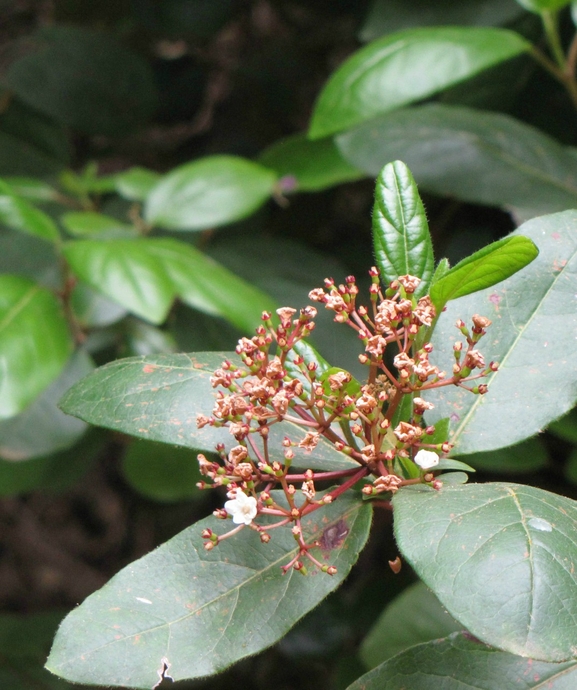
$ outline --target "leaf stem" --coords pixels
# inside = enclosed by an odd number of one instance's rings
[[[530,53],[534,59],[560,83],[567,91],[576,109],[577,109],[577,83],[572,74],[568,75],[565,69],[560,69],[556,63],[548,57],[540,50],[534,46],[530,49]]]
[[[546,37],[550,48],[556,62],[563,72],[565,72],[566,66],[566,58],[561,43],[558,28],[558,11],[544,10],[541,14],[542,21],[544,26]]]

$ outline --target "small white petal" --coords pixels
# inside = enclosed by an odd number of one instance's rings
[[[415,455],[414,462],[420,467],[424,470],[430,469],[439,464],[439,456],[435,452],[422,449]]]
[[[225,502],[224,507],[227,513],[231,515],[232,519],[235,524],[242,524],[249,525],[257,514],[257,502],[255,498],[251,496],[247,496],[244,492],[237,490],[235,499],[231,500]]]

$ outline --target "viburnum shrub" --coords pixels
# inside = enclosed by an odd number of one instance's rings
[[[445,258],[435,267],[426,216],[412,176],[403,162],[386,164],[377,181],[373,219],[375,261],[366,298],[352,275],[311,291],[310,301],[334,314],[335,328],[353,327],[359,339],[359,360],[367,374],[361,381],[347,370],[331,366],[309,343],[318,313],[312,304],[266,311],[252,338],[241,337],[235,353],[204,353],[135,357],[109,363],[75,385],[62,400],[62,409],[87,421],[143,437],[198,449],[203,488],[222,490],[221,508],[125,569],[69,615],[61,625],[46,667],[60,676],[81,683],[150,688],[167,679],[179,680],[210,675],[273,644],[345,578],[368,539],[373,508],[392,509],[399,555],[389,562],[396,573],[406,561],[454,619],[455,635],[407,648],[359,679],[350,688],[435,688],[439,675],[474,687],[497,687],[504,676],[522,681],[530,670],[535,683],[574,674],[577,651],[577,505],[572,500],[536,488],[504,482],[466,484],[470,466],[455,457],[509,446],[534,434],[573,405],[575,396],[566,338],[554,335],[575,331],[573,259],[577,249],[577,211],[540,217],[451,267]],[[551,384],[565,372],[567,383],[551,395]],[[379,633],[386,639],[390,618]]]

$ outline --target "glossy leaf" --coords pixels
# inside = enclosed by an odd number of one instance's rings
[[[218,442],[228,446],[235,441],[226,428],[215,428],[208,426],[198,430],[196,423],[197,414],[210,415],[214,406],[215,394],[209,379],[225,359],[238,360],[234,353],[205,352],[207,353],[160,355],[119,360],[103,366],[71,388],[60,403],[61,409],[68,414],[72,414],[92,424],[121,431],[141,438],[212,452]],[[313,453],[308,454],[296,447],[293,463],[296,467],[320,469],[347,469],[357,465],[322,439]],[[283,437],[288,435],[296,440],[304,437],[304,430],[291,422],[270,425],[269,444],[282,462],[281,445]]]
[[[136,166],[114,176],[114,185],[118,194],[124,198],[133,201],[144,201],[152,189],[160,178],[160,174],[156,172],[140,167]]]
[[[239,157],[219,155],[204,158],[182,165],[163,176],[150,192],[144,206],[145,219],[151,224],[174,230],[199,230],[228,224],[246,217],[258,209],[272,194],[276,180],[276,173],[256,163]]]
[[[338,137],[337,142],[346,159],[369,174],[377,175],[382,166],[391,160],[402,159],[410,168],[421,190],[470,202],[523,210],[525,217],[565,210],[577,205],[577,159],[574,149],[560,145],[557,141],[536,129],[507,115],[439,104],[430,104],[388,114]]]
[[[381,272],[381,279],[386,285],[400,276],[408,274],[421,278],[421,282],[415,294],[419,296],[426,293],[433,274],[434,264],[433,249],[424,207],[415,182],[407,166],[400,160],[386,165],[379,174],[376,184],[372,223],[373,231],[373,244],[377,264]]]
[[[468,27],[432,27],[409,29],[378,39],[356,52],[338,68],[320,94],[314,110],[309,135],[315,139],[337,133],[407,104],[427,97],[499,63],[529,50],[530,44],[518,34],[504,29]]]
[[[293,570],[283,576],[280,566],[295,555],[295,542],[289,528],[276,530],[270,544],[262,544],[254,531],[246,529],[209,552],[204,549],[200,531],[208,528],[220,534],[227,530],[223,522],[212,516],[190,527],[148,555],[124,569],[103,588],[91,596],[65,619],[56,637],[47,665],[49,670],[71,681],[150,688],[158,681],[163,668],[175,681],[217,673],[237,660],[270,646],[286,633],[299,619],[339,585],[355,562],[367,539],[371,516],[370,508],[355,497],[344,496],[324,510],[315,512],[303,519],[303,531],[307,539],[318,538],[333,525],[345,523],[347,533],[339,548],[328,551],[317,550],[316,556],[333,564],[339,569],[334,577],[321,575],[303,577]]]
[[[463,626],[448,614],[432,591],[421,582],[417,582],[406,589],[388,605],[363,641],[360,651],[360,657],[366,667],[371,669],[412,646],[447,636],[453,632],[462,630]]]
[[[447,487],[439,491],[424,487],[402,489],[393,497],[395,534],[401,552],[424,582],[430,587],[451,615],[480,640],[511,653],[547,661],[564,661],[576,657],[574,620],[577,615],[577,574],[573,565],[577,546],[577,503],[567,498],[528,486],[503,483],[490,483]]]
[[[260,163],[270,169],[275,171],[280,179],[279,184],[283,191],[320,191],[338,184],[356,180],[365,175],[349,163],[342,157],[332,138],[312,141],[302,134],[296,134],[275,143],[264,151],[259,158]]]
[[[577,682],[577,664],[574,660],[562,663],[548,663],[518,656],[486,646],[465,633],[455,633],[446,639],[433,641],[410,648],[355,681],[347,690],[437,690],[490,690],[516,688],[524,690],[572,690]]]
[[[485,379],[490,391],[482,397],[452,386],[428,392],[427,397],[436,407],[428,418],[429,423],[447,416],[451,418],[451,442],[456,444],[454,454],[460,455],[506,447],[532,436],[573,407],[577,393],[577,352],[573,346],[577,337],[577,315],[574,297],[577,291],[577,211],[567,212],[536,218],[524,224],[513,235],[521,235],[533,240],[539,249],[540,255],[524,269],[498,285],[450,302],[438,321],[433,337],[436,365],[449,372],[453,362],[452,343],[462,339],[454,324],[460,317],[470,326],[472,314],[481,314],[492,320],[492,324],[478,346],[487,363],[493,360],[499,362],[499,370]]]
[[[33,206],[25,200],[16,195],[8,184],[0,180],[0,222],[13,229],[37,236],[51,242],[56,242],[59,238],[59,232],[53,220],[46,214]]]
[[[136,230],[133,226],[106,215],[89,211],[67,212],[61,216],[61,221],[69,233],[80,238],[85,238],[108,239],[134,237],[136,234]]]
[[[477,469],[494,473],[517,474],[537,471],[547,467],[548,463],[548,455],[546,446],[540,437],[535,437],[509,447],[482,453],[475,453],[465,456],[466,462]]]
[[[175,289],[161,262],[149,250],[148,239],[135,239],[133,240],[80,240],[66,243],[63,248],[64,255],[74,273],[92,287],[135,314],[153,323],[161,323],[166,317],[175,296]]]
[[[517,235],[513,235],[502,239],[487,246],[464,259],[446,272],[444,276],[436,281],[429,292],[438,314],[442,311],[447,302],[492,286],[515,274],[534,260],[538,253],[538,249],[530,239]]]
[[[8,275],[0,275],[0,420],[12,417],[21,412],[45,389],[59,376],[67,361],[72,348],[72,340],[60,304],[52,292],[23,277]]]

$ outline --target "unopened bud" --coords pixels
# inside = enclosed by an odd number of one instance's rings
[[[271,536],[266,532],[260,532],[260,539],[262,543],[266,543],[270,542],[271,538]]]
[[[402,562],[400,557],[398,555],[393,561],[389,560],[388,563],[390,567],[394,574],[398,574],[401,570],[402,566]]]
[[[204,548],[206,551],[210,551],[215,547],[216,543],[212,541],[208,541],[204,543]]]

